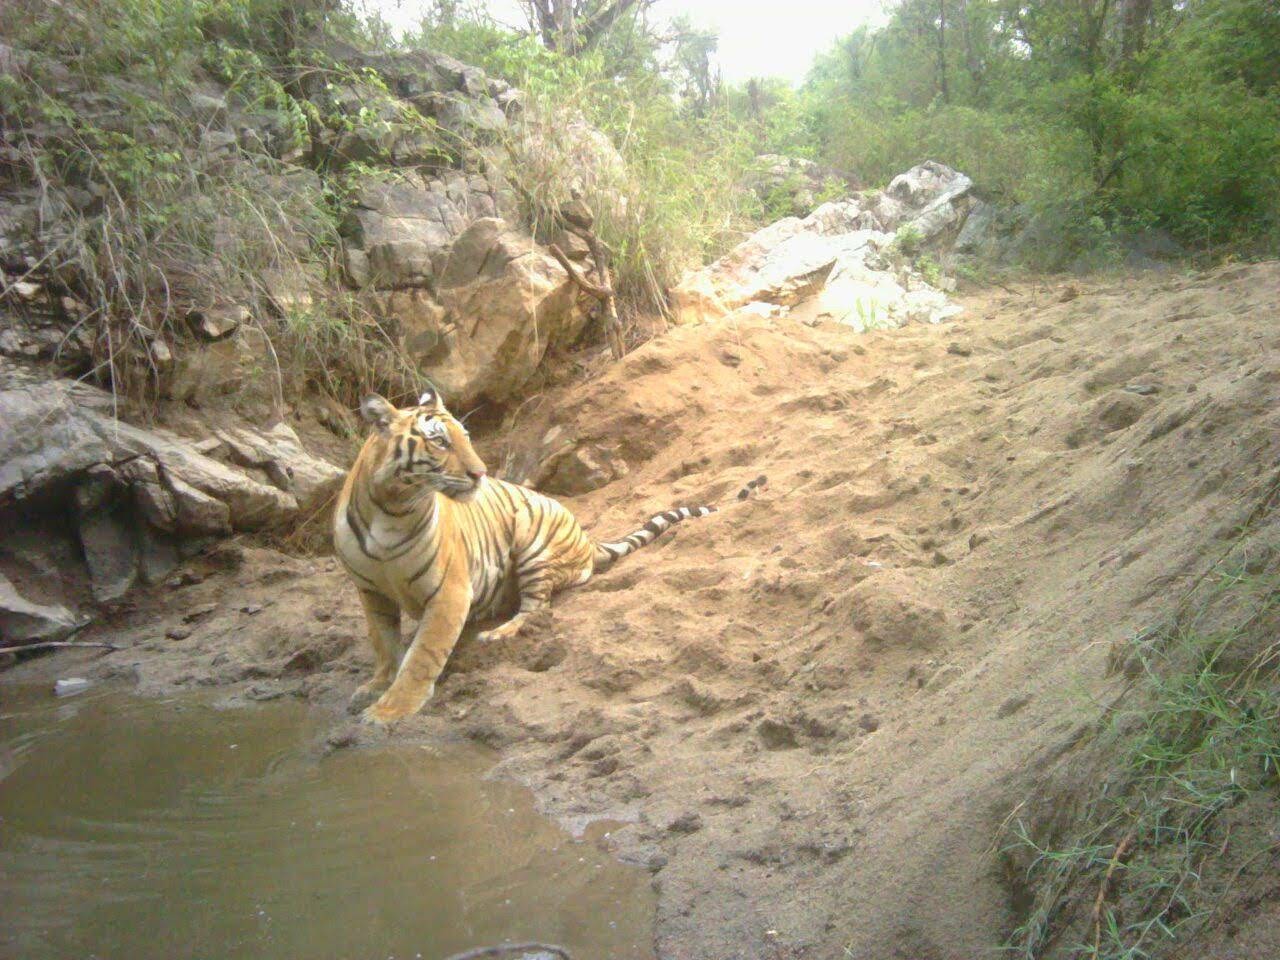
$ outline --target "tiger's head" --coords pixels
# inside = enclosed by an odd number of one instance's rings
[[[474,450],[465,427],[447,411],[437,390],[429,384],[415,406],[399,409],[378,394],[368,397],[361,404],[361,416],[375,428],[365,450],[374,455],[374,480],[410,497],[416,492],[438,492],[456,500],[465,501],[475,496],[487,474],[486,466]]]

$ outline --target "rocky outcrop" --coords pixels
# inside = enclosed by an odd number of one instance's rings
[[[775,154],[762,154],[755,158],[748,173],[747,182],[766,211],[802,217],[819,205],[819,199],[825,194],[829,196],[846,194],[858,186],[847,178],[809,159]]]
[[[530,234],[517,226],[518,212],[514,198],[500,177],[482,162],[462,170],[437,163],[368,175],[355,187],[353,205],[341,225],[344,277],[403,354],[444,390],[452,403],[468,407],[482,401],[501,402],[514,398],[536,371],[548,349],[573,342],[587,318],[566,272]],[[483,145],[502,134],[518,149],[541,128],[523,121],[519,92],[473,68],[434,53],[408,52],[354,60],[376,71],[387,82],[376,115],[399,116],[415,111],[451,133],[441,143],[467,143],[483,157]],[[590,129],[572,131],[573,148],[609,166],[618,155],[590,138],[604,136]],[[353,147],[334,146],[335,151],[349,154]]]
[[[799,319],[830,319],[861,329],[896,326],[913,321],[936,322],[959,313],[961,309],[910,267],[896,264],[894,255],[906,245],[935,243],[962,223],[969,207],[970,179],[942,165],[930,161],[895,178],[886,190],[823,205],[803,219],[789,216],[755,233],[716,262],[686,277],[671,293],[677,322],[694,323],[721,318],[739,310],[770,316],[786,308]]]
[[[243,531],[281,527],[322,506],[334,495],[345,471],[305,452],[295,432],[282,422],[267,428],[221,428],[194,442],[161,427],[143,428],[115,419],[112,396],[96,388],[70,380],[39,381],[0,362],[0,520],[9,535],[0,547],[0,574],[13,574],[0,585],[0,634],[6,642],[45,639],[76,626],[93,605],[118,601],[137,583],[157,583],[172,571],[183,555],[213,538]],[[36,584],[42,596],[26,596],[15,583]]]

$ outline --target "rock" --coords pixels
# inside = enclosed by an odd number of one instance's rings
[[[913,320],[937,322],[960,313],[960,308],[915,274],[900,279],[880,254],[892,245],[894,236],[879,228],[880,220],[858,200],[823,205],[803,220],[788,217],[760,230],[714,263],[685,277],[671,292],[678,324],[715,320],[757,303],[791,306],[797,319],[829,318],[859,329],[897,326]]]
[[[302,511],[310,512],[323,505],[335,495],[345,476],[344,470],[307,453],[297,435],[287,423],[280,421],[264,431],[245,427],[228,427],[215,429],[215,435],[228,447],[233,462],[243,466],[262,469],[277,488],[293,495]]]
[[[211,342],[222,340],[228,337],[251,318],[247,307],[233,303],[218,303],[207,307],[190,310],[186,317],[187,323],[195,334],[206,341]]]
[[[167,639],[178,641],[188,639],[192,634],[192,628],[185,626],[175,625],[168,628],[165,635]]]
[[[872,733],[879,729],[880,725],[880,720],[871,714],[867,713],[860,716],[857,722],[858,728],[867,733]]]
[[[440,360],[426,367],[425,371],[453,403],[466,407],[482,398],[497,402],[513,399],[536,371],[549,348],[574,342],[581,331],[587,316],[579,305],[577,290],[559,264],[499,218],[485,218],[475,221],[456,241],[438,281],[439,299],[453,325],[443,329]]]
[[[78,531],[90,575],[92,594],[97,602],[113,602],[121,599],[136,582],[138,575],[138,550],[129,512],[122,503],[111,503],[90,511],[79,519]]]
[[[86,691],[90,688],[91,683],[87,678],[72,677],[55,680],[54,691],[56,697],[64,697],[73,696]]]
[[[834,188],[849,192],[856,188],[853,183],[811,160],[775,154],[766,154],[755,157],[747,178],[748,184],[767,210],[789,215],[803,217],[813,210],[820,195]]]
[[[934,161],[927,161],[893,179],[877,201],[874,209],[883,229],[896,231],[910,230],[922,244],[933,241],[946,231],[962,224],[972,204],[968,196],[973,182],[965,175]]]
[[[501,105],[489,98],[479,99],[456,93],[438,93],[432,92],[413,97],[411,102],[423,115],[435,120],[438,125],[456,136],[463,137],[472,142],[503,131],[507,128],[508,118]]]
[[[412,173],[391,181],[370,177],[357,186],[355,206],[342,222],[347,273],[357,285],[388,289],[428,284],[434,281],[434,262],[476,218],[494,216],[498,209],[496,191],[484,178],[469,178],[461,172],[453,172],[431,179]]]
[[[217,611],[218,607],[217,603],[206,603],[191,608],[182,617],[184,623],[189,624],[201,621],[210,616]]]
[[[972,206],[952,247],[954,252],[984,259],[993,259],[998,255],[999,247],[997,232],[997,210],[992,204],[978,200]]]
[[[201,340],[187,344],[175,360],[160,370],[160,388],[166,398],[185,402],[194,407],[204,406],[215,398],[233,395],[243,404],[267,405],[273,400],[276,387],[274,371],[269,368],[271,348],[265,333],[255,326],[245,326],[222,340],[211,342]]]
[[[46,641],[56,641],[64,639],[82,626],[85,620],[75,616],[72,611],[63,605],[35,603],[22,596],[10,580],[0,572],[0,638],[9,645]]]
[[[553,457],[539,472],[538,487],[548,493],[575,496],[590,492],[626,475],[628,471],[627,464],[610,449],[594,444],[585,444],[576,446]]]
[[[165,488],[172,494],[176,512],[174,526],[177,533],[224,534],[228,529],[247,530],[282,524],[295,516],[299,507],[295,497],[199,453],[192,444],[161,428],[144,429],[113,419],[111,395],[85,384],[62,379],[38,383],[14,383],[0,389],[0,464],[0,497],[20,497],[79,476],[96,467],[147,457],[157,469]],[[88,487],[78,487],[80,497],[89,497]],[[167,510],[167,504],[157,504],[157,510]]]
[[[218,93],[212,93],[197,91],[190,94],[188,98],[189,108],[194,119],[203,126],[208,127],[220,126],[226,122],[228,117],[228,104],[225,96]]]

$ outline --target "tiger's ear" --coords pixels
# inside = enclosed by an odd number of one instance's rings
[[[375,394],[363,399],[360,408],[361,414],[365,421],[376,427],[380,432],[387,432],[397,412],[396,408],[380,395]]]
[[[428,380],[424,382],[424,386],[423,391],[418,401],[419,406],[430,408],[437,410],[443,410],[444,406],[444,401],[435,385]]]

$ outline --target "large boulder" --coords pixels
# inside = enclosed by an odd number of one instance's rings
[[[0,548],[0,573],[16,564],[46,586],[33,611],[5,601],[31,638],[46,638],[80,619],[64,612],[79,605],[56,581],[66,580],[67,552],[53,560],[41,560],[41,541],[56,550],[58,537],[69,536],[84,567],[82,577],[92,601],[107,603],[121,599],[136,582],[155,583],[168,574],[186,552],[211,538],[237,531],[279,527],[329,502],[345,472],[307,452],[288,425],[222,427],[195,441],[161,427],[142,427],[117,420],[111,394],[71,379],[40,381],[6,361],[0,361],[0,524],[13,535]]]
[[[389,325],[398,328],[401,346],[456,405],[468,406],[482,399],[498,402],[514,399],[537,370],[548,349],[572,343],[581,332],[587,316],[579,305],[579,293],[561,266],[526,235],[513,229],[501,218],[484,218],[474,221],[450,247],[433,282],[435,297],[422,290],[397,290],[377,300]]]
[[[973,202],[971,196],[973,184],[969,177],[935,161],[927,161],[895,177],[883,192],[870,198],[870,208],[883,231],[909,233],[917,243],[926,244],[954,236],[954,230],[962,224]]]
[[[888,256],[896,240],[881,218],[876,197],[872,204],[861,198],[825,204],[803,219],[788,217],[758,231],[714,263],[685,277],[671,293],[677,323],[695,323],[718,319],[744,308],[754,313],[775,314],[786,308],[803,319],[830,319],[861,329],[898,326],[911,321],[937,322],[959,313],[961,309],[909,268],[895,268]],[[933,201],[927,201],[918,212],[928,209]]]
[[[6,645],[62,640],[83,625],[84,620],[76,616],[66,607],[60,604],[47,604],[34,602],[23,595],[4,574],[0,572],[0,640]]]
[[[451,244],[474,220],[498,214],[499,192],[495,184],[482,175],[466,175],[459,171],[436,177],[411,174],[366,179],[357,189],[355,203],[343,223],[346,271],[354,287],[386,289],[434,286],[436,267]]]

